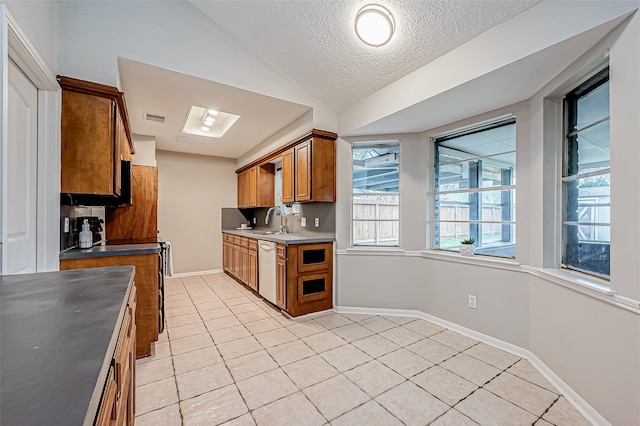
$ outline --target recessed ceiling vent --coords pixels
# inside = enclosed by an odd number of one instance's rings
[[[144,113],[144,119],[146,120],[160,123],[164,123],[165,121],[165,117],[157,114],[149,113]]]

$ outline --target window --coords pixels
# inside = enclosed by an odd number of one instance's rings
[[[354,144],[352,151],[353,179],[352,210],[352,241],[354,246],[399,246],[399,173],[400,151],[399,143],[393,143],[378,143]]]
[[[475,240],[476,254],[515,257],[516,149],[516,132],[515,117],[439,138],[435,140],[434,245],[435,249],[458,250],[461,240],[470,238]]]
[[[562,263],[564,267],[607,277],[610,275],[610,153],[609,108],[609,74],[607,68],[571,92],[565,97],[566,133],[564,148],[563,175],[563,248]]]

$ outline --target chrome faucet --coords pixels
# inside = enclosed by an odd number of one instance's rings
[[[283,216],[282,211],[280,206],[276,206],[274,207],[270,207],[267,212],[265,218],[265,225],[268,225],[271,212],[275,210],[277,214],[281,215],[280,216],[280,233],[287,233],[286,227],[283,223]]]
[[[279,210],[281,208],[278,206],[274,206],[276,207],[270,207],[267,212],[266,214],[265,221],[265,225],[268,225],[269,223],[269,218],[271,213],[275,208],[275,210]],[[277,212],[276,213],[277,215]]]

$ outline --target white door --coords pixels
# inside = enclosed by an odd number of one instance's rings
[[[38,92],[36,87],[17,67],[13,62],[9,61],[8,67],[7,144],[4,151],[5,155],[3,167],[5,171],[3,182],[4,207],[2,213],[2,275],[36,272],[36,258],[37,242],[36,238],[37,198],[37,110]]]

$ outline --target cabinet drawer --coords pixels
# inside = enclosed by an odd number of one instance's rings
[[[253,239],[248,239],[248,246],[250,250],[257,250],[257,240]]]
[[[278,257],[286,259],[287,255],[286,253],[287,249],[287,247],[283,245],[277,245],[277,255]]]
[[[297,294],[298,304],[308,303],[313,301],[325,299],[329,296],[330,288],[332,284],[332,280],[329,273],[322,273],[320,274],[315,274],[300,276],[299,275],[297,285],[298,289]]]
[[[243,247],[248,248],[249,245],[248,238],[244,237],[240,237],[240,242],[239,244]]]
[[[232,239],[233,244],[238,245],[242,244],[241,243],[241,237],[237,236],[233,236],[233,241]]]
[[[299,273],[304,273],[318,271],[325,271],[329,269],[331,262],[331,255],[332,243],[321,243],[317,244],[306,244],[297,246],[297,258],[298,262],[297,269]]]

